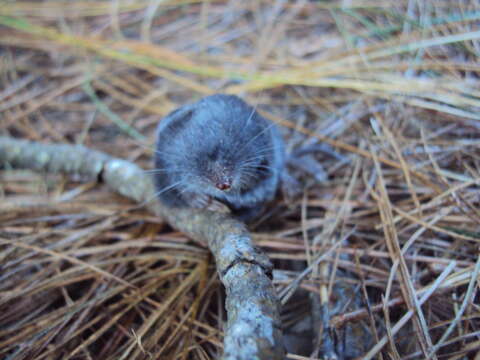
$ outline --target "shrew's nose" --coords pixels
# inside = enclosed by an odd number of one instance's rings
[[[219,182],[215,185],[218,189],[223,191],[227,190],[231,188],[231,182],[225,181],[221,182]]]

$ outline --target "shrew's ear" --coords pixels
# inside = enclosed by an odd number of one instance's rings
[[[157,137],[161,135],[161,133],[176,133],[182,129],[185,128],[192,118],[195,110],[195,105],[185,105],[173,111],[161,120],[157,128]]]

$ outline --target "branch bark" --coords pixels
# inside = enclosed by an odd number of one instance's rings
[[[226,289],[226,306],[228,318],[224,342],[224,360],[249,360],[262,359],[275,360],[284,358],[284,350],[279,315],[279,303],[271,280],[272,264],[265,254],[253,244],[252,239],[244,224],[224,214],[191,209],[175,209],[162,207],[158,201],[151,201],[155,193],[151,177],[135,164],[82,146],[59,144],[44,144],[0,136],[0,166],[27,169],[52,173],[62,173],[106,183],[111,189],[141,204],[146,203],[150,211],[162,217],[174,227],[186,234],[194,240],[207,244],[215,259],[219,277]]]

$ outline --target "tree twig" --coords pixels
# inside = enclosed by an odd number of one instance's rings
[[[82,146],[59,144],[44,144],[0,136],[0,166],[28,169],[53,173],[61,173],[104,182],[113,190],[142,204],[146,203],[150,211],[162,217],[174,227],[183,232],[195,240],[207,244],[215,259],[220,279],[226,289],[226,307],[228,314],[228,319],[224,343],[224,360],[283,359],[284,351],[279,316],[279,303],[271,279],[272,264],[265,254],[253,245],[251,237],[244,224],[224,214],[201,210],[164,208],[156,201],[151,201],[155,193],[151,177],[137,165]]]

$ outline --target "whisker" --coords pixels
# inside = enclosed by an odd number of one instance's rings
[[[137,141],[130,139],[130,141],[131,141],[136,145],[152,152],[155,154],[162,155],[173,156],[171,157],[181,158],[180,154],[166,151],[161,151],[157,149],[158,148],[152,146],[148,146]]]
[[[144,206],[150,202],[155,199],[163,193],[172,189],[183,183],[183,180],[179,180],[181,181],[178,181],[165,187],[159,191],[154,193],[151,197],[147,199],[138,206]]]
[[[155,148],[154,153],[158,155],[162,155],[171,156],[171,157],[179,159],[182,158],[183,155],[179,154],[180,153],[176,153],[165,151],[161,151],[156,149]]]
[[[165,187],[159,191],[155,193],[155,197],[156,195],[157,197],[163,193],[176,187],[180,184],[183,183],[183,180],[180,180],[176,182],[166,187]]]
[[[161,169],[155,169],[143,170],[144,173],[151,174],[166,172],[176,173],[180,172],[180,170],[176,170],[171,168],[163,168]]]
[[[261,135],[270,129],[276,124],[272,123],[267,126],[261,131],[251,139],[244,145],[243,145],[241,149],[237,150],[239,151],[243,151],[242,150],[256,139]]]
[[[255,155],[251,157],[246,159],[245,161],[249,161],[255,159],[257,159],[263,157],[276,147],[277,146],[271,146],[273,147],[268,147],[261,149],[257,151],[255,151]]]
[[[275,169],[275,168],[270,166],[264,165],[249,165],[242,167],[242,170],[251,169],[266,169],[274,171]]]
[[[254,107],[252,107],[252,110],[249,116],[243,129],[241,130],[244,130],[250,123],[251,119],[252,119],[254,114],[255,114],[257,106],[257,105],[256,103]]]
[[[259,157],[257,158],[253,158],[242,161],[239,165],[241,166],[244,165],[252,165],[259,164],[259,165],[263,163],[265,161],[258,161],[261,160],[267,160],[263,157]]]
[[[239,188],[244,188],[248,187],[249,184],[248,184],[246,180],[250,178],[244,179],[246,178],[241,178],[239,181],[240,185]],[[237,195],[238,197],[238,194]]]
[[[251,178],[255,177],[256,173],[257,172],[249,171],[251,172],[247,171],[243,171],[245,172],[242,172],[242,176],[240,177],[241,179],[245,177],[247,178]]]
[[[189,188],[185,187],[183,189],[178,192],[178,193],[180,196],[184,194],[189,190],[187,189]]]
[[[269,163],[260,162],[252,160],[250,161],[245,161],[239,164],[239,166],[240,168],[245,167],[252,167],[267,166],[271,166],[267,164]]]
[[[258,163],[259,164],[265,161],[262,160],[268,160],[263,156],[257,156],[259,157],[254,157],[247,159],[241,161],[239,165],[248,164],[254,164]],[[261,160],[263,161],[260,161]]]
[[[258,171],[253,171],[253,169],[249,170],[245,170],[245,168],[242,172],[241,178],[255,178],[257,177],[259,172]]]
[[[129,141],[133,142],[134,144],[150,151],[155,152],[155,147],[149,146],[148,146],[137,141],[130,138]]]

